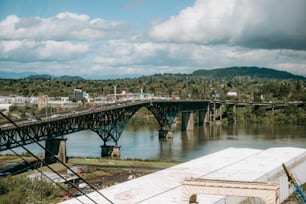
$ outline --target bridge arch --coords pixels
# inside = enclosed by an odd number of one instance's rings
[[[141,102],[137,102],[118,105],[113,105],[109,107],[99,108],[82,111],[74,114],[60,114],[55,118],[45,118],[39,121],[25,121],[18,124],[21,128],[18,128],[12,125],[8,127],[1,127],[0,136],[0,151],[5,150],[21,146],[20,144],[25,145],[49,139],[62,137],[64,135],[89,129],[97,133],[105,144],[111,141],[117,144],[122,132],[130,119],[141,107],[146,107],[153,114],[160,126],[162,132],[167,132],[178,113],[184,111],[192,111],[205,110],[210,102],[208,101],[143,101]]]

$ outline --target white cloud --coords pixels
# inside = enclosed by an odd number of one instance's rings
[[[4,20],[0,21],[0,40],[21,40],[26,39],[39,41],[37,40],[82,40],[86,41],[91,40],[97,40],[122,37],[124,35],[128,32],[128,25],[122,22],[112,21],[108,21],[100,18],[90,19],[90,17],[86,15],[81,15],[73,13],[65,12],[57,15],[53,17],[48,18],[32,17],[28,17],[20,18],[14,15],[7,16]]]
[[[274,47],[270,35],[283,30],[282,35],[287,38],[289,32],[279,23],[280,9],[272,9],[271,14],[259,11],[271,9],[276,0],[265,1],[261,0],[256,1],[230,0],[219,1],[215,0],[198,0],[193,7],[186,8],[166,21],[153,26],[150,35],[155,39],[149,38],[143,33],[138,33],[132,37],[128,30],[127,24],[78,14],[65,12],[49,18],[32,17],[22,18],[14,15],[8,16],[0,22],[0,70],[23,71],[34,71],[42,73],[61,75],[66,74],[72,75],[89,76],[117,75],[124,77],[124,75],[148,75],[158,73],[190,73],[195,70],[234,66],[256,66],[274,68],[288,71],[306,76],[306,51],[302,49],[298,50],[292,49],[278,49]],[[303,34],[304,26],[296,29],[296,23],[291,19],[296,19],[297,13],[292,16],[284,15],[282,21],[296,34],[298,30]],[[291,42],[289,38],[280,44],[284,48],[290,47],[285,45]],[[301,0],[292,0],[293,4],[288,6],[294,8]],[[281,9],[287,0],[282,0],[280,4]],[[256,39],[263,36],[267,36],[257,43]],[[276,27],[264,28],[273,23]],[[261,46],[257,46],[264,42],[268,43]],[[293,43],[291,47],[298,49]]]
[[[206,68],[216,68],[232,66],[256,66],[272,68],[277,68],[282,70],[286,63],[301,65],[306,64],[306,58],[302,58],[306,55],[306,51],[266,49],[258,49],[242,48],[238,46],[234,47],[222,46],[208,46],[195,44],[179,43],[160,43],[133,41],[115,40],[117,41],[110,41],[104,45],[94,58],[93,63],[95,67],[95,70],[106,71],[107,67],[113,72],[118,69],[118,73],[125,73],[129,70],[134,70],[134,72],[140,75],[145,74],[145,75],[149,74],[169,72],[176,72],[190,73],[195,70]],[[303,71],[291,68],[294,71],[299,71],[294,73],[298,73],[305,72],[305,68]],[[126,71],[120,69],[125,66]],[[150,69],[154,67],[156,69]]]
[[[93,47],[80,44],[75,45],[67,42],[55,42],[53,41],[41,43],[29,42],[20,42],[5,44],[7,52],[15,56],[15,59],[1,63],[1,69],[15,67],[13,70],[24,71],[29,68],[33,70],[39,70],[39,73],[66,74],[85,76],[115,76],[122,77],[134,75],[147,75],[159,73],[189,73],[199,69],[206,69],[236,66],[255,66],[273,68],[290,71],[292,73],[305,75],[306,67],[306,58],[301,58],[306,55],[306,51],[253,49],[237,47],[217,46],[208,46],[192,44],[159,43],[122,40],[118,40],[96,45]],[[0,56],[4,56],[4,52],[0,52]]]
[[[89,49],[88,45],[78,43],[74,44],[70,42],[60,41],[46,41],[40,42],[24,40],[20,41],[0,41],[0,60],[15,61],[22,61],[26,62],[44,60],[60,61],[64,61],[72,59],[81,56],[81,54],[85,54]]]
[[[91,44],[96,40],[105,40],[111,38],[117,38],[126,34],[127,28],[127,24],[115,21],[109,21],[99,18],[92,19],[87,15],[82,15],[68,12],[64,12],[50,18],[30,17],[25,17],[21,18],[15,15],[8,16],[0,22],[0,60],[23,62],[52,61],[60,61],[75,60],[89,53]]]
[[[79,21],[87,22],[90,18],[88,15],[81,15],[73,13],[67,12],[63,12],[58,14],[55,16],[59,19],[65,20],[66,19],[73,19]]]
[[[8,58],[8,53],[9,53],[20,48],[22,45],[22,41],[18,41],[14,40],[16,41],[4,41],[0,42],[0,54],[1,52],[2,56],[7,56]]]
[[[194,43],[211,44],[217,44],[238,45],[253,48],[258,48],[277,49],[281,48],[290,49],[306,49],[306,0],[259,0],[255,1],[235,0],[223,0],[222,2],[214,0],[197,0],[193,7],[189,7],[183,10],[177,15],[164,22],[157,24],[153,26],[150,33],[151,37],[158,41]]]
[[[65,61],[65,64],[61,61],[34,61],[30,62],[8,61],[1,61],[1,71],[22,72],[33,72],[41,74],[59,75],[75,75],[82,76],[89,73],[87,72],[90,70],[84,68],[90,66],[87,64],[81,63],[73,61]]]
[[[207,58],[215,54],[213,50],[209,47],[203,45],[189,44],[161,43],[152,42],[148,41],[143,41],[116,40],[112,41],[109,41],[100,48],[100,51],[97,51],[97,55],[94,60],[94,63],[103,65],[108,66],[115,66],[144,65],[169,67],[192,66],[199,66],[206,62]]]
[[[302,75],[306,76],[305,73],[306,67],[306,63],[288,63],[284,62],[286,63],[275,64],[274,66],[275,68],[280,70],[285,71],[299,75],[304,76]]]

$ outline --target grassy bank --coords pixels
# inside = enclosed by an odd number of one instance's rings
[[[87,159],[81,158],[71,158],[68,160],[68,164],[75,165],[88,165],[103,166],[107,166],[112,167],[110,166],[130,167],[137,167],[158,168],[166,168],[170,167],[179,163],[180,162],[174,161],[170,161],[150,160],[146,160],[122,159],[124,160],[119,159],[99,158],[85,158]]]
[[[155,161],[126,159],[126,160],[103,158],[69,158],[67,165],[70,167],[77,166],[82,167],[83,171],[77,173],[85,180],[93,185],[98,189],[100,189],[135,178],[166,168],[170,167],[179,163],[174,161]],[[31,180],[26,177],[29,175],[36,172],[35,169],[34,171],[30,171],[14,176],[0,177],[0,203],[5,203],[10,204],[32,202],[41,200],[47,203],[56,203],[66,198],[64,196],[66,192],[46,181],[42,183],[37,180]],[[0,158],[0,164],[4,164],[8,162],[24,162],[19,157],[12,155],[2,155]],[[59,163],[55,163],[50,166],[59,173],[66,174],[67,170],[64,166]],[[63,186],[73,195],[77,194],[76,190],[70,186]],[[52,171],[46,167],[42,167],[42,172],[48,172]],[[24,157],[28,162],[34,159],[31,157]],[[44,186],[44,188],[39,188],[39,186]]]

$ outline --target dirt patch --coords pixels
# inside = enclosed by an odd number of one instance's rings
[[[88,172],[79,175],[98,190],[127,181],[143,176],[147,174],[155,172],[156,170],[134,169],[127,169],[123,168],[117,169],[119,168],[113,169],[96,169],[92,170],[92,169]],[[86,192],[86,191],[90,191],[91,188],[89,186],[83,185],[81,181],[75,185],[79,187],[85,186],[81,189]],[[80,194],[76,189],[71,186],[70,185],[69,192],[71,192],[73,196],[74,195],[78,195]]]
[[[99,186],[100,183],[101,188],[109,187],[110,186],[120,183],[137,178],[138,177],[154,172],[151,170],[152,171],[136,170],[132,170],[122,169],[122,170],[112,173],[109,175],[102,176],[98,176],[92,179],[88,180],[88,182],[94,185]]]

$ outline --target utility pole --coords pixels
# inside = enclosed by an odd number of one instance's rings
[[[46,118],[47,120],[48,110],[48,104],[46,104]]]
[[[114,85],[114,100],[116,104],[116,91],[117,93],[116,89],[117,85]]]

